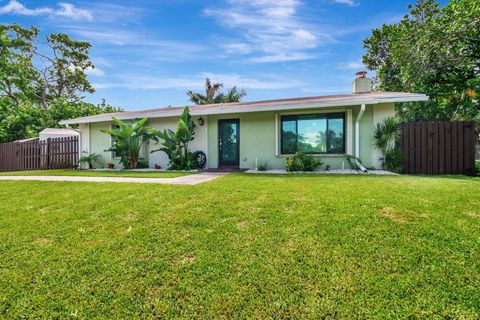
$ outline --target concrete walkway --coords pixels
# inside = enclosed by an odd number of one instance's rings
[[[0,180],[16,180],[39,181],[59,181],[82,182],[104,182],[127,183],[145,183],[162,184],[185,185],[195,185],[216,179],[229,173],[207,172],[202,173],[172,178],[143,178],[121,177],[98,177],[76,176],[0,176]]]

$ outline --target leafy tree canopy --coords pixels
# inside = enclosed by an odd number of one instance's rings
[[[480,2],[476,0],[452,0],[442,9],[438,2],[433,0],[418,0],[415,5],[409,6],[409,12],[398,24],[384,25],[378,29],[373,29],[370,37],[364,40],[364,46],[367,50],[362,62],[370,69],[377,72],[375,81],[378,91],[402,91],[427,93],[431,100],[427,102],[403,104],[398,106],[399,115],[403,120],[464,119],[480,118]]]
[[[224,86],[221,82],[213,83],[207,77],[205,84],[205,94],[188,91],[187,94],[190,98],[189,100],[194,103],[198,105],[225,103],[240,102],[243,97],[246,96],[245,90],[239,90],[235,87],[228,89],[226,93],[217,92]]]
[[[120,108],[115,108],[108,104],[103,99],[102,103],[96,105],[82,101],[75,104],[70,103],[60,100],[50,106],[49,110],[44,110],[42,106],[33,104],[27,101],[23,102],[19,105],[12,104],[8,97],[0,98],[0,143],[8,142],[38,136],[39,132],[48,127],[60,128],[59,122],[62,120],[104,113],[118,112],[123,110]]]
[[[24,28],[16,24],[0,26],[0,142],[6,142],[18,139],[28,138],[36,135],[46,127],[59,127],[59,120],[110,112],[122,111],[103,102],[97,106],[82,101],[85,93],[93,93],[94,89],[87,78],[87,71],[95,67],[88,56],[91,45],[87,42],[71,40],[68,35],[60,33],[53,33],[40,40],[40,30],[34,27]]]

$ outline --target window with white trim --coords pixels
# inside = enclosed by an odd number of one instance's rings
[[[299,151],[309,154],[341,154],[345,153],[345,113],[324,113],[322,114],[294,115],[287,115],[281,116],[280,127],[280,146],[281,154],[292,154]]]

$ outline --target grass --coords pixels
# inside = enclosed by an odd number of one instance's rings
[[[174,318],[379,318],[451,318],[472,319],[480,317],[480,181],[476,178],[444,178],[377,176],[279,176],[232,174],[198,186],[8,181],[0,181],[0,317],[9,318]]]
[[[122,171],[114,170],[97,171],[83,170],[77,170],[60,169],[56,170],[47,170],[27,171],[5,172],[0,172],[0,176],[77,176],[110,177],[126,177],[149,178],[170,178],[188,175],[193,174],[193,172],[146,172],[126,170],[120,170]]]

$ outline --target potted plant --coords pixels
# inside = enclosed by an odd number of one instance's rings
[[[114,163],[110,162],[108,164],[107,162],[107,167],[110,169],[114,169],[115,167]]]

